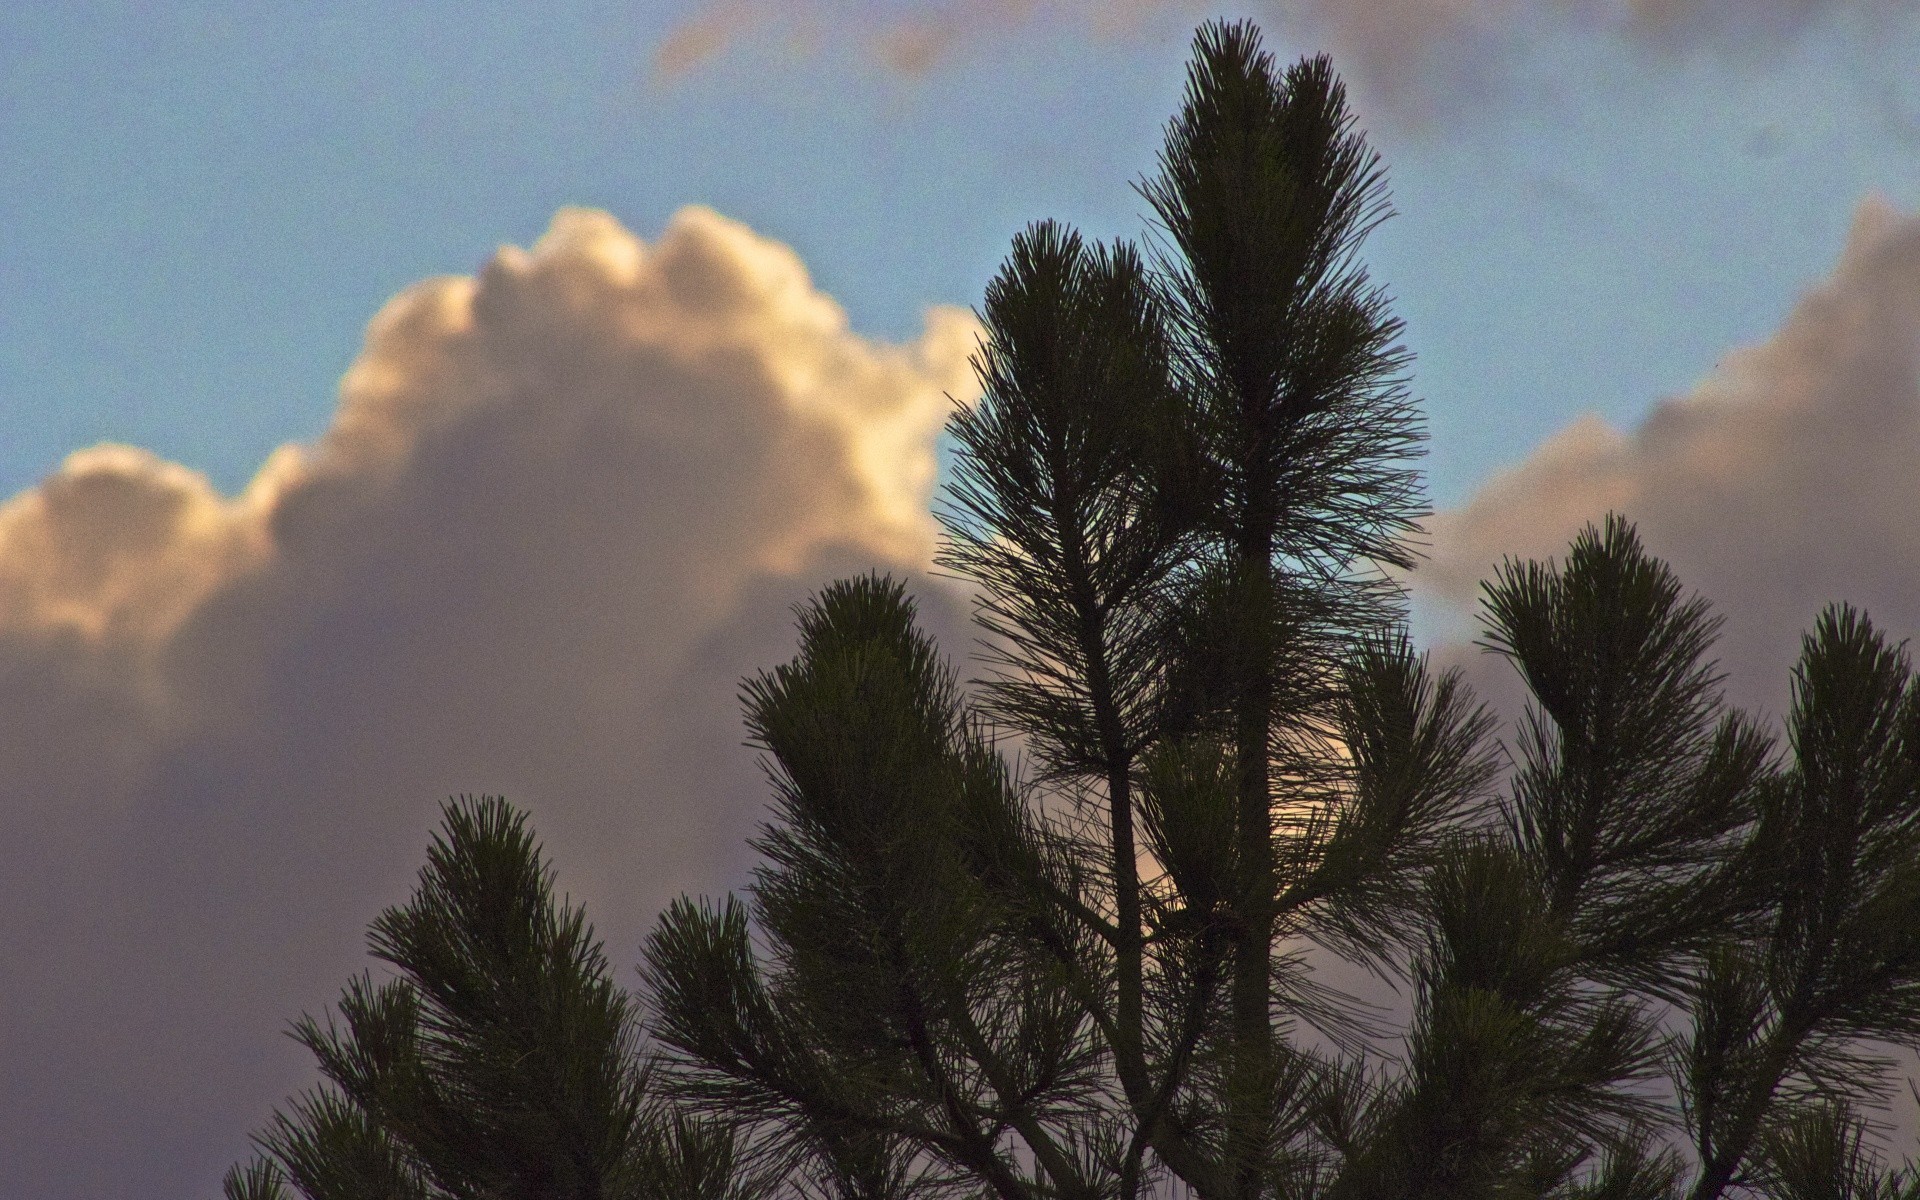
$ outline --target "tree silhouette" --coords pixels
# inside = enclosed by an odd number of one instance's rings
[[[258,1137],[262,1156],[226,1177],[229,1200],[279,1200],[289,1184],[309,1200],[598,1200],[642,1195],[680,1200],[742,1200],[753,1184],[736,1166],[731,1130],[664,1107],[651,1093],[632,1002],[616,985],[581,910],[555,901],[551,876],[521,814],[499,799],[450,804],[411,901],[379,916],[369,933],[371,952],[397,971],[386,983],[364,976],[350,983],[338,1005],[339,1020],[303,1018],[292,1032],[315,1055],[326,1082],[292,1102]]]
[[[1143,244],[1094,245],[1050,221],[1024,231],[984,297],[980,404],[955,414],[942,565],[977,590],[987,676],[970,690],[920,629],[903,584],[873,575],[832,584],[801,610],[797,656],[745,683],[747,722],[776,798],[745,895],[671,905],[644,949],[642,997],[654,1058],[576,910],[559,907],[521,819],[501,804],[453,807],[413,903],[375,923],[374,948],[402,978],[350,986],[334,1024],[297,1026],[330,1082],[276,1120],[228,1195],[387,1196],[801,1196],[851,1200],[1123,1200],[1185,1188],[1203,1199],[1920,1197],[1920,1179],[1877,1158],[1868,1116],[1886,1099],[1889,1049],[1920,1044],[1920,693],[1905,653],[1851,608],[1829,609],[1806,638],[1781,733],[1727,707],[1710,655],[1718,621],[1616,516],[1582,532],[1559,562],[1507,562],[1484,587],[1484,645],[1520,673],[1531,702],[1508,744],[1454,673],[1435,673],[1408,642],[1394,572],[1415,567],[1420,436],[1398,324],[1357,251],[1387,210],[1382,173],[1325,58],[1279,68],[1250,24],[1209,24],[1197,36],[1187,92],[1143,196],[1157,223]],[[1407,1017],[1327,982],[1338,960],[1407,997]]]

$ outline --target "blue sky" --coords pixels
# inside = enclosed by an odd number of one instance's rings
[[[71,450],[105,439],[147,446],[238,489],[275,444],[317,436],[370,315],[400,287],[428,275],[471,272],[499,243],[530,241],[561,204],[601,205],[650,238],[680,204],[703,202],[793,245],[863,333],[904,338],[929,303],[973,304],[1011,234],[1026,220],[1057,215],[1105,236],[1137,232],[1139,204],[1126,185],[1148,168],[1178,86],[1191,13],[1174,5],[1119,33],[1064,16],[991,30],[917,78],[894,75],[865,55],[858,29],[827,27],[808,51],[767,30],[668,83],[651,71],[652,55],[693,6],[600,3],[542,5],[14,5],[0,15],[0,221],[4,320],[0,322],[0,492],[30,487]],[[1920,205],[1920,89],[1901,77],[1920,45],[1914,22],[1874,26],[1841,8],[1789,35],[1665,45],[1558,16],[1533,17],[1431,94],[1418,88],[1372,105],[1362,79],[1361,115],[1390,164],[1400,217],[1375,240],[1370,261],[1399,296],[1431,422],[1434,499],[1448,504],[1582,410],[1629,422],[1661,396],[1685,390],[1730,347],[1762,336],[1836,259],[1855,204],[1868,192]]]

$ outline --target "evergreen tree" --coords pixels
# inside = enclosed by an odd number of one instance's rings
[[[1920,1178],[1875,1156],[1869,1117],[1892,1081],[1884,1054],[1920,1044],[1920,690],[1906,656],[1854,610],[1830,609],[1806,638],[1782,734],[1727,707],[1710,657],[1718,621],[1617,517],[1581,533],[1559,563],[1507,563],[1484,588],[1484,645],[1516,668],[1532,699],[1508,746],[1454,674],[1435,674],[1409,644],[1391,571],[1413,566],[1419,432],[1396,322],[1357,251],[1387,210],[1382,175],[1324,58],[1279,68],[1248,24],[1205,26],[1156,175],[1139,186],[1158,224],[1144,245],[1093,245],[1054,222],[1025,231],[985,295],[980,404],[955,415],[943,565],[977,588],[988,675],[971,691],[921,630],[901,584],[874,576],[835,583],[801,611],[798,654],[745,684],[748,731],[765,754],[776,801],[745,896],[673,904],[645,947],[641,1001],[659,1057],[642,1066],[635,1018],[575,910],[558,905],[522,820],[502,805],[455,806],[412,903],[375,923],[374,947],[402,978],[350,986],[335,1025],[298,1025],[329,1082],[275,1121],[229,1196],[489,1196],[815,1196],[837,1200],[1122,1200],[1182,1187],[1204,1199],[1920,1197]],[[1337,959],[1409,998],[1408,1022],[1324,982]]]
[[[991,1023],[964,998],[1021,999],[1027,1013],[1076,1013],[1048,1060],[1075,1074],[1034,1088],[986,1042],[959,1035],[951,1052],[903,1065],[937,1093],[941,1073],[1010,1085],[968,1094],[953,1119],[984,1132],[964,1160],[925,1136],[913,1144],[986,1181],[1003,1197],[1058,1192],[1134,1195],[1163,1167],[1212,1200],[1241,1200],[1324,1173],[1339,1156],[1316,1130],[1316,1112],[1348,1102],[1360,1081],[1281,1035],[1275,1021],[1301,1019],[1351,1043],[1358,1024],[1287,948],[1310,938],[1377,961],[1412,932],[1419,869],[1478,813],[1490,762],[1480,737],[1485,723],[1452,680],[1433,680],[1396,630],[1398,594],[1380,572],[1411,564],[1401,540],[1418,515],[1416,480],[1406,461],[1419,439],[1394,318],[1357,259],[1357,244],[1386,211],[1379,163],[1353,126],[1343,90],[1323,58],[1280,72],[1249,25],[1203,28],[1183,110],[1170,128],[1158,176],[1141,186],[1162,227],[1152,251],[1092,246],[1052,223],[1025,233],[986,296],[982,404],[953,421],[957,452],[946,564],[978,583],[999,669],[973,719],[940,687],[939,724],[964,731],[984,720],[1022,733],[1034,770],[1022,795],[1002,775],[991,808],[998,837],[978,885],[1004,915],[970,929],[1036,975],[1022,987],[952,985],[956,1025]],[[717,995],[678,988],[727,962],[748,973],[745,912],[673,912],[649,960],[666,1037],[703,1065],[706,1088],[734,1068],[702,1048]],[[778,767],[789,827],[798,828],[836,786],[789,761],[813,746],[764,734],[789,707],[840,730],[886,727],[908,709],[866,687],[842,689],[836,710],[777,675],[753,691],[753,723]],[[815,960],[794,948],[808,934],[764,902],[795,887],[780,830],[755,899],[781,968],[768,1003],[809,987]],[[839,634],[831,603],[810,613],[798,673],[814,669],[815,630]],[[922,841],[940,822],[902,815],[901,836]],[[882,1106],[912,1089],[861,1075]],[[755,1079],[766,1092],[799,1103],[785,1076]],[[819,858],[845,858],[852,848],[820,841]],[[852,925],[838,910],[821,922],[838,932]],[[866,645],[865,668],[893,653]]]
[[[1512,662],[1533,694],[1499,795],[1491,722],[1452,675],[1436,677],[1407,644],[1388,570],[1412,565],[1417,430],[1396,323],[1356,250],[1386,210],[1381,173],[1324,58],[1278,69],[1249,25],[1208,25],[1198,35],[1186,98],[1144,195],[1159,224],[1147,246],[1093,246],[1054,222],[1028,229],[985,295],[980,405],[956,415],[944,565],[977,587],[991,673],[970,701],[918,632],[898,587],[873,579],[839,585],[803,614],[800,657],[749,687],[749,726],[767,753],[781,800],[748,901],[675,907],[648,948],[649,997],[685,1093],[834,1179],[838,1140],[855,1128],[893,1154],[885,1195],[988,1189],[1001,1199],[1136,1194],[1177,1181],[1208,1200],[1285,1196],[1652,1196],[1909,1186],[1868,1166],[1857,1107],[1878,1098],[1872,1046],[1914,1042],[1911,942],[1916,699],[1904,655],[1846,609],[1824,616],[1805,647],[1785,747],[1723,702],[1709,656],[1717,622],[1618,518],[1580,535],[1561,564],[1511,563],[1486,587],[1486,645]],[[1414,1014],[1397,1047],[1365,1007],[1319,983],[1313,964],[1334,955],[1410,988]],[[989,730],[1019,735],[1018,776],[990,751]]]
[[[736,1168],[731,1130],[666,1108],[651,1095],[632,1002],[616,985],[581,910],[555,901],[551,875],[521,814],[501,800],[450,804],[411,901],[379,916],[369,933],[371,952],[397,972],[384,983],[365,975],[347,985],[335,1019],[302,1018],[292,1033],[317,1059],[326,1082],[292,1102],[258,1137],[262,1155],[226,1178],[228,1200],[281,1200],[289,1186],[310,1200],[747,1200],[752,1178]]]

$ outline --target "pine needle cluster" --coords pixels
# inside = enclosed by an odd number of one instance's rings
[[[733,1128],[669,1105],[653,1091],[651,1066],[641,1058],[641,1026],[631,997],[616,985],[582,910],[555,899],[552,876],[521,813],[500,799],[450,803],[411,900],[380,915],[369,932],[370,952],[392,970],[382,982],[365,975],[348,984],[333,1017],[297,1021],[292,1035],[313,1053],[325,1082],[292,1101],[257,1138],[261,1154],[225,1179],[227,1200],[283,1200],[292,1193],[314,1200],[748,1200],[753,1186],[738,1166]]]

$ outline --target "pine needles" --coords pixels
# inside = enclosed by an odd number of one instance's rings
[[[295,1027],[326,1079],[261,1134],[262,1159],[228,1178],[231,1200],[481,1197],[1127,1200],[1184,1190],[1204,1200],[1915,1198],[1920,1182],[1875,1157],[1867,1117],[1886,1096],[1888,1047],[1920,1048],[1920,691],[1905,653],[1853,609],[1829,609],[1805,641],[1783,739],[1725,703],[1711,653],[1719,622],[1618,516],[1581,533],[1560,562],[1508,562],[1485,587],[1483,644],[1518,670],[1532,703],[1509,746],[1454,673],[1436,673],[1409,644],[1391,571],[1415,564],[1420,436],[1398,324],[1358,251],[1388,210],[1383,175],[1325,58],[1279,68],[1250,24],[1205,25],[1155,176],[1138,185],[1158,224],[1141,244],[1094,245],[1052,221],[1022,232],[984,298],[980,404],[956,413],[941,565],[977,589],[985,676],[970,688],[922,630],[903,585],[874,575],[832,584],[799,611],[799,653],[743,685],[747,724],[775,797],[744,895],[672,904],[646,944],[639,1001],[616,988],[580,911],[559,901],[522,817],[498,801],[452,805],[413,900],[376,921],[371,945],[395,977],[349,984],[335,1017]],[[1335,959],[1412,998],[1404,1028],[1322,978]],[[1022,739],[1017,769],[996,738]]]

